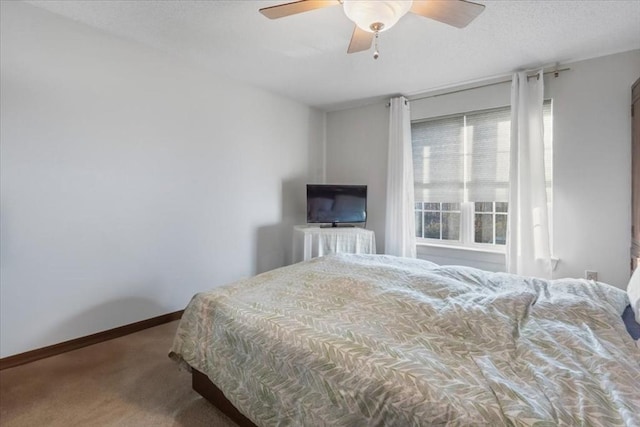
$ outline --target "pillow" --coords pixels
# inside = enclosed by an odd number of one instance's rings
[[[631,306],[627,306],[624,311],[622,315],[622,319],[628,332],[635,341],[640,341],[640,324],[634,320],[634,314],[631,308]]]
[[[636,322],[640,323],[640,267],[635,269],[635,270],[628,284],[627,292],[631,307],[635,316]]]

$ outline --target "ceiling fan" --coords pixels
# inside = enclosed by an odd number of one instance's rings
[[[375,59],[379,56],[377,41],[379,33],[387,30],[397,23],[400,18],[409,12],[439,21],[458,28],[463,28],[476,18],[484,9],[484,5],[464,0],[398,0],[394,1],[374,0],[370,1],[362,0],[300,0],[279,5],[262,8],[258,11],[270,19],[275,19],[313,10],[341,4],[347,17],[356,24],[354,29],[347,53],[352,53],[369,50],[375,37],[376,42]]]

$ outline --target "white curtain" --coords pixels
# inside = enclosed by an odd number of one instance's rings
[[[385,236],[385,254],[416,258],[414,187],[413,166],[411,137],[410,110],[407,100],[403,97],[397,97],[390,100],[390,119],[388,157],[386,213]]]
[[[526,73],[522,72],[513,74],[511,98],[510,186],[508,212],[507,249],[506,263],[508,272],[522,275],[546,278],[551,278],[550,237],[545,179],[543,125],[543,73],[541,69],[535,77],[528,78]]]

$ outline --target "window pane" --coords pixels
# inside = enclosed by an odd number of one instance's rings
[[[424,212],[424,237],[429,238],[440,239],[440,212]]]
[[[439,211],[440,209],[439,203],[424,203],[424,210]]]
[[[478,212],[493,212],[493,203],[491,202],[476,202],[475,205],[475,211]]]
[[[496,244],[502,245],[506,245],[507,222],[507,215],[499,214],[496,217]]]
[[[475,213],[475,243],[493,243],[493,214],[481,214]]]
[[[451,213],[443,212],[442,217],[442,240],[460,240],[460,213]]]
[[[508,203],[504,202],[496,202],[496,212],[508,212]]]
[[[416,204],[415,202],[415,209],[418,210],[422,209],[422,204],[421,202],[417,202]]]
[[[416,237],[422,238],[423,237],[422,232],[423,234],[423,219],[422,212],[418,210],[418,211],[415,212],[415,221]]]
[[[460,204],[458,203],[442,203],[442,210],[445,211],[460,211]]]

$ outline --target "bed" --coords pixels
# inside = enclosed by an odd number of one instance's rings
[[[170,355],[193,372],[194,388],[209,397],[227,403],[240,425],[374,426],[563,425],[640,426],[640,352],[621,317],[629,303],[626,292],[608,285],[579,279],[543,280],[456,266],[441,266],[425,261],[381,255],[341,255],[324,256],[269,272],[194,296],[183,314]]]

